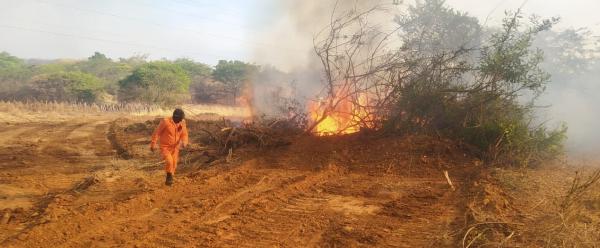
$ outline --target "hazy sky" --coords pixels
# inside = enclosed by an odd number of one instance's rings
[[[100,51],[113,58],[126,57],[138,54],[149,54],[153,59],[187,57],[213,65],[218,59],[237,59],[277,65],[277,60],[269,61],[270,58],[295,52],[292,48],[276,44],[290,38],[283,34],[280,40],[259,43],[253,36],[269,30],[271,24],[277,23],[279,17],[275,3],[280,0],[241,0],[219,1],[196,0],[12,0],[0,0],[0,51],[6,51],[17,56],[27,58],[71,58],[78,59],[87,57],[95,51]],[[560,27],[578,27],[587,26],[597,32],[600,28],[600,17],[597,13],[600,8],[600,0],[529,0],[524,7],[525,13],[536,13],[544,17],[560,16],[564,19]],[[514,9],[520,6],[524,0],[448,0],[447,4],[483,19],[491,13],[490,25],[496,24],[501,18],[505,9]],[[259,49],[273,51],[269,56],[262,58],[254,52]]]

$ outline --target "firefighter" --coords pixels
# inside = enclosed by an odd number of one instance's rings
[[[160,123],[153,133],[150,148],[153,153],[156,149],[157,142],[159,141],[159,145],[160,153],[165,163],[165,168],[166,176],[165,185],[170,186],[173,184],[173,178],[177,165],[180,148],[186,148],[188,145],[188,133],[185,121],[185,115],[183,110],[179,108],[174,110],[172,117],[162,119]]]

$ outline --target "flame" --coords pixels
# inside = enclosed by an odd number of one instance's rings
[[[367,124],[372,119],[367,108],[369,99],[366,94],[359,94],[356,101],[352,101],[350,97],[329,99],[312,102],[309,106],[310,119],[314,124],[320,120],[322,120],[314,127],[313,132],[315,135],[322,136],[348,134],[359,132],[361,127]],[[326,114],[324,118],[322,117]]]
[[[244,118],[242,122],[245,124],[248,124],[252,122],[254,117],[256,116],[256,111],[254,107],[253,101],[254,99],[253,88],[251,82],[245,82],[241,90],[241,94],[235,98],[235,105],[240,108],[245,110],[245,112],[249,114],[247,114],[246,118]]]

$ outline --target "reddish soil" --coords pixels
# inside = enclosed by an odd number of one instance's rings
[[[419,136],[399,137],[378,137],[357,135],[342,137],[298,137],[288,146],[264,149],[249,147],[234,151],[233,160],[226,163],[224,157],[206,165],[192,153],[183,154],[174,187],[163,186],[164,176],[158,155],[148,152],[148,130],[123,131],[132,122],[118,121],[110,133],[112,120],[97,119],[56,123],[0,124],[0,155],[4,158],[0,164],[0,246],[5,247],[321,247],[456,247],[463,237],[473,177],[482,169],[479,161],[461,153],[461,149],[449,141]],[[458,190],[451,190],[443,174],[446,169]],[[119,149],[127,151],[132,159],[124,159]]]

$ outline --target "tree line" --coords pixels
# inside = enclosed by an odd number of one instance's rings
[[[236,60],[230,61],[221,59],[215,67],[185,58],[169,60],[148,61],[146,56],[137,56],[115,60],[109,58],[100,52],[96,52],[85,60],[56,60],[50,61],[26,60],[13,56],[6,52],[0,52],[0,99],[7,100],[26,100],[97,103],[141,103],[165,105],[172,105],[186,103],[208,103],[235,104],[243,87],[260,69],[257,65]]]

